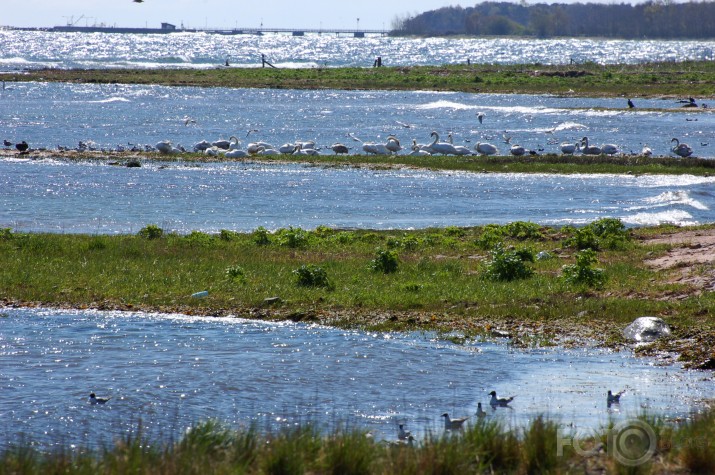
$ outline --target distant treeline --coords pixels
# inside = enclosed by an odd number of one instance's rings
[[[470,7],[450,6],[422,13],[413,17],[397,18],[392,23],[393,35],[441,36],[446,35],[506,35],[548,37],[601,37],[624,38],[692,39],[715,38],[715,1],[674,3],[668,0],[657,0],[635,5],[623,3],[613,4],[578,3],[574,4],[537,4],[497,2],[486,2]]]

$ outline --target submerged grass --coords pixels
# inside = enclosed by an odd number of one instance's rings
[[[376,440],[360,430],[339,430],[324,435],[309,425],[284,429],[277,433],[262,433],[252,428],[233,430],[216,421],[208,421],[194,425],[179,441],[171,442],[147,440],[139,430],[124,436],[113,444],[99,449],[58,447],[44,452],[27,440],[12,444],[0,451],[0,474],[27,475],[54,473],[77,474],[162,474],[166,473],[207,474],[241,473],[250,474],[411,474],[434,473],[444,474],[491,473],[521,474],[616,473],[712,473],[715,468],[715,451],[712,446],[715,411],[707,410],[684,423],[670,423],[645,415],[615,425],[611,423],[587,439],[580,439],[556,421],[540,415],[522,429],[509,428],[499,421],[478,419],[462,431],[451,433],[430,433],[422,439],[409,443]]]
[[[163,69],[159,70],[132,69],[106,70],[66,70],[56,69],[28,70],[21,73],[0,73],[0,79],[8,81],[40,81],[127,84],[158,84],[175,86],[254,88],[407,90],[461,91],[466,92],[560,94],[614,96],[653,96],[712,97],[715,93],[715,64],[711,61],[686,61],[682,62],[656,62],[633,65],[603,65],[592,63],[573,65],[551,65],[535,64],[501,65],[486,64],[365,68],[324,68],[298,69],[248,68],[218,68],[210,70]]]
[[[238,233],[226,230],[214,235],[197,232],[184,235],[156,231],[150,224],[136,235],[76,235],[17,233],[7,229],[0,233],[0,302],[105,309],[171,311],[195,314],[320,321],[327,324],[383,330],[426,329],[461,332],[465,337],[487,334],[498,327],[512,333],[514,345],[550,344],[588,337],[615,345],[623,343],[618,330],[640,315],[662,316],[675,330],[676,338],[711,337],[715,330],[710,316],[714,302],[712,293],[693,293],[688,284],[669,283],[666,275],[646,267],[642,260],[665,252],[669,246],[645,246],[638,244],[638,235],[655,232],[649,229],[618,231],[620,237],[597,236],[587,229],[541,227],[533,223],[513,223],[502,226],[432,228],[416,231],[341,230],[322,227],[310,231],[294,228],[272,232]],[[572,280],[562,271],[565,265],[580,266],[581,275],[597,273],[599,279]],[[580,250],[573,244],[596,246],[595,258],[577,264]],[[375,269],[380,255],[390,264],[390,273]],[[701,351],[686,352],[693,361],[708,357]],[[208,291],[206,298],[192,298],[192,293]],[[498,265],[499,279],[490,271]],[[493,252],[494,248],[515,251]]]

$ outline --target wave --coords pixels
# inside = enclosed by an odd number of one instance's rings
[[[416,109],[420,110],[441,109],[450,109],[461,110],[476,109],[477,107],[473,105],[469,105],[461,103],[451,101],[443,100],[432,102],[424,104],[417,105]]]
[[[114,98],[101,99],[103,100],[86,101],[89,103],[103,103],[124,102],[132,102],[128,99],[123,97],[112,97]]]
[[[671,224],[679,226],[690,226],[699,224],[690,213],[682,210],[668,210],[666,211],[656,212],[650,213],[646,212],[623,216],[621,219],[626,225],[653,226],[661,224]]]
[[[635,206],[626,209],[629,211],[644,209],[648,209],[679,205],[684,205],[699,210],[705,211],[709,210],[708,206],[697,200],[691,197],[689,192],[685,191],[667,191],[655,196],[643,199],[645,206]]]

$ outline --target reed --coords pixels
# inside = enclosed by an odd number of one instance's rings
[[[497,421],[479,420],[456,433],[431,433],[411,444],[375,440],[363,431],[339,428],[329,433],[321,433],[310,425],[285,429],[276,434],[262,433],[252,428],[232,429],[216,421],[197,423],[177,441],[147,440],[139,428],[108,446],[100,448],[72,448],[60,446],[46,451],[35,447],[31,440],[24,440],[0,450],[0,474],[27,475],[54,473],[77,474],[111,474],[120,473],[151,474],[175,473],[194,474],[212,473],[277,474],[329,473],[340,474],[414,474],[429,473],[452,474],[475,473],[643,473],[712,473],[715,465],[711,443],[714,412],[710,409],[684,423],[668,423],[652,416],[642,415],[632,420],[622,433],[613,434],[614,421],[602,429],[603,437],[579,442],[577,451],[569,444],[566,450],[559,451],[559,443],[570,436],[560,433],[558,422],[541,415],[521,429],[510,428]],[[621,457],[628,444],[616,446],[614,439],[631,431],[634,426],[647,428],[635,438],[643,438],[643,447],[633,447],[640,451],[648,447],[654,449],[634,465]],[[654,437],[655,445],[650,445],[649,437]]]

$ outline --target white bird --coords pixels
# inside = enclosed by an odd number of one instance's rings
[[[163,141],[158,142],[155,146],[157,150],[161,153],[168,154],[172,152],[173,146],[171,142],[167,140],[163,140]]]
[[[389,149],[387,148],[385,144],[379,143],[370,142],[364,143],[362,147],[363,151],[369,154],[382,155],[390,155],[391,153]]]
[[[295,149],[292,154],[292,155],[303,156],[311,156],[316,155],[319,153],[317,150],[310,148],[303,148],[303,144],[302,143],[298,143],[295,148]]]
[[[488,414],[483,410],[482,406],[482,402],[478,403],[477,411],[476,415],[478,416],[476,417],[482,418],[486,416]]]
[[[398,439],[401,440],[406,440],[411,436],[411,432],[409,431],[404,430],[404,426],[403,424],[399,424],[398,435]]]
[[[298,146],[294,143],[286,143],[282,145],[277,149],[280,153],[287,154],[291,154],[296,150],[296,146]]]
[[[618,148],[616,145],[612,144],[605,144],[601,146],[601,151],[603,154],[612,155],[618,153]]]
[[[402,148],[399,141],[395,136],[392,135],[388,136],[387,141],[385,145],[387,149],[391,152],[396,153],[403,149]]]
[[[207,148],[211,147],[211,143],[205,140],[196,143],[193,148],[194,152],[202,152],[206,150]]]
[[[498,153],[497,147],[492,144],[488,143],[483,143],[479,142],[475,145],[475,149],[479,154],[486,155],[493,155]]]
[[[485,114],[481,112],[476,113],[478,120],[480,124],[483,123],[483,119],[485,116]]]
[[[560,145],[561,152],[564,154],[573,154],[576,152],[580,151],[580,144],[578,143],[574,143],[576,144],[566,142],[562,142]]]
[[[267,147],[261,146],[256,153],[258,155],[269,155],[273,156],[276,155],[280,155],[279,151],[274,149],[271,147]]]
[[[349,152],[349,148],[343,144],[341,143],[336,143],[331,146],[331,148],[335,154],[348,154]]]
[[[459,145],[455,145],[457,146],[454,146],[455,152],[456,155],[463,156],[468,155],[472,155],[472,154],[471,150],[467,147]],[[449,133],[448,136],[448,142],[453,145],[453,138],[451,133]]]
[[[511,154],[515,156],[521,156],[525,154],[526,153],[526,149],[522,146],[518,145],[512,145],[510,149]]]
[[[89,402],[94,405],[98,404],[102,405],[107,403],[111,398],[110,397],[106,398],[96,396],[94,392],[89,395]]]
[[[641,155],[648,157],[652,156],[652,152],[651,148],[646,145],[645,144],[641,151]]]
[[[501,407],[507,407],[510,402],[514,400],[514,396],[509,397],[505,398],[497,398],[497,394],[496,391],[492,391],[488,394],[491,396],[490,405],[494,407],[498,406]]]
[[[445,418],[445,430],[457,430],[461,429],[463,425],[467,418],[461,418],[451,419],[447,413],[443,413],[441,417]]]
[[[680,143],[678,138],[673,138],[670,143],[675,142],[675,145],[671,149],[672,152],[677,155],[684,158],[689,157],[693,152],[692,148],[688,145],[684,143]]]
[[[229,140],[224,139],[220,139],[211,143],[211,145],[216,147],[220,149],[228,150],[232,142],[229,138]]]
[[[447,142],[439,142],[439,134],[435,130],[429,135],[434,138],[432,143],[428,145],[427,151],[431,153],[436,153],[444,155],[456,155],[457,153],[455,147],[451,144]]]
[[[620,398],[625,392],[625,390],[619,392],[615,394],[613,394],[611,390],[608,390],[607,397],[607,403],[610,407],[611,404],[617,403],[620,403]]]
[[[262,150],[274,149],[274,148],[271,144],[264,142],[253,142],[248,144],[247,148],[247,152],[250,154],[257,154]]]
[[[229,150],[235,150],[239,149],[241,142],[237,137],[233,136],[232,135],[229,139],[230,143],[229,148]]]
[[[596,146],[592,146],[588,144],[588,138],[584,136],[581,142],[582,148],[582,153],[586,155],[601,155],[602,153],[602,149]]]
[[[238,149],[234,149],[226,152],[224,156],[227,158],[243,158],[248,156],[248,154],[246,151]]]

